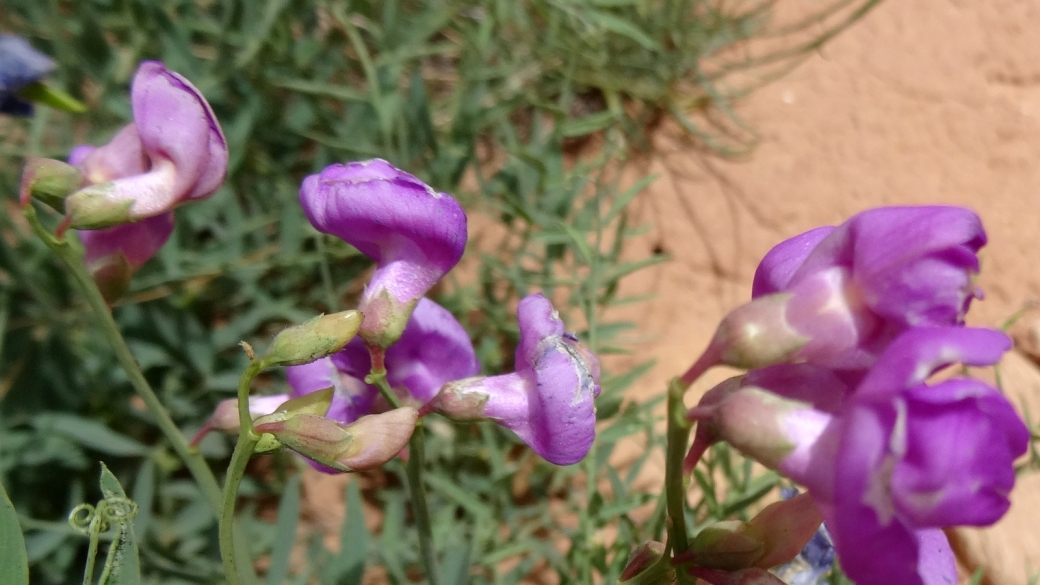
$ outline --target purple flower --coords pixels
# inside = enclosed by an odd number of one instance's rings
[[[395,168],[384,160],[374,160],[333,165],[303,180],[300,191],[300,202],[307,217],[315,228],[322,232],[339,237],[376,262],[376,269],[361,298],[358,309],[366,316],[360,335],[371,345],[387,349],[401,334],[417,301],[458,262],[464,250],[467,238],[466,216],[458,202],[448,194],[437,192],[413,176]]]
[[[32,104],[18,96],[18,92],[27,86],[38,81],[55,69],[55,64],[50,58],[34,49],[25,39],[9,34],[0,34],[0,113],[18,116],[31,116],[33,112]]]
[[[576,338],[566,333],[562,321],[550,302],[541,293],[522,298],[518,308],[520,338],[515,357],[515,372],[498,376],[469,378],[446,384],[422,410],[423,414],[436,411],[458,420],[476,420],[491,419],[514,432],[545,460],[558,465],[568,465],[578,462],[586,456],[595,438],[595,412],[594,399],[600,392],[598,359],[577,342]]]
[[[972,281],[979,268],[976,252],[987,242],[978,215],[962,207],[927,207],[885,207],[862,212],[836,228],[819,228],[782,242],[766,255],[754,276],[753,301],[733,311],[724,320],[704,356],[682,379],[687,383],[709,367],[723,363],[739,367],[754,368],[780,363],[808,362],[840,370],[867,370],[892,339],[911,326],[960,326],[971,299],[980,295]]]
[[[147,219],[167,213],[181,204],[207,198],[217,190],[225,178],[228,162],[227,145],[217,119],[201,94],[191,83],[159,62],[147,61],[140,65],[131,86],[131,100],[134,122],[122,130],[106,145],[91,151],[76,148],[74,164],[82,168],[88,186],[69,196],[65,202],[68,226],[79,229],[98,229]]]
[[[711,406],[698,407],[694,413],[714,438],[726,440],[750,456],[806,486],[827,521],[845,572],[857,583],[930,584],[956,578],[949,546],[939,528],[958,525],[984,526],[997,521],[1009,508],[1008,494],[1014,483],[1013,460],[1026,451],[1030,434],[1005,397],[997,390],[973,379],[955,378],[932,385],[924,383],[935,371],[955,363],[978,366],[994,364],[1010,346],[1009,338],[999,331],[950,327],[911,328],[893,341],[851,393],[837,377],[832,388],[818,386],[808,393],[803,387],[823,381],[816,371],[760,378],[768,387],[747,386],[739,379],[714,392]],[[816,401],[831,390],[842,398],[823,409]]]
[[[467,333],[450,312],[429,299],[421,298],[418,303],[399,341],[387,350],[385,360],[388,382],[394,389],[402,389],[407,392],[406,398],[421,405],[430,400],[442,385],[453,380],[469,377],[479,373],[479,365]],[[356,337],[340,352],[308,364],[286,368],[288,382],[292,389],[291,396],[299,396],[332,387],[334,391],[333,400],[326,417],[347,425],[376,409],[379,394],[377,388],[363,381],[371,366],[369,354],[362,340]]]

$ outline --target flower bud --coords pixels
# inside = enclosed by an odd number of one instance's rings
[[[278,366],[291,366],[305,364],[340,351],[356,335],[365,316],[354,309],[329,315],[322,315],[309,320],[303,324],[286,329],[276,336],[267,352],[261,359],[265,367]]]
[[[343,472],[373,468],[390,460],[405,447],[413,432],[418,415],[413,407],[404,407],[384,413],[362,417],[352,424],[346,426],[329,419],[315,414],[301,414],[282,420],[255,425],[255,431],[259,433],[269,433],[285,446],[322,465]]]
[[[689,549],[677,555],[675,561],[683,563],[691,563],[697,566],[729,571],[752,567],[764,554],[765,543],[748,533],[748,523],[735,520],[717,522],[701,530],[689,545]]]
[[[213,413],[200,429],[191,442],[192,446],[197,446],[208,433],[214,430],[220,431],[230,434],[237,434],[240,430],[240,418],[237,398],[231,398],[222,401],[218,404]],[[276,411],[280,405],[284,404],[288,398],[287,394],[266,396],[249,396],[249,403],[250,416],[253,420]]]
[[[22,206],[28,205],[30,198],[35,198],[46,204],[60,213],[64,213],[64,198],[79,188],[83,180],[82,172],[76,167],[54,159],[31,157],[26,162],[23,172],[19,197],[19,201]]]
[[[656,541],[650,541],[639,546],[632,551],[629,556],[626,565],[619,578],[619,581],[623,582],[633,578],[644,571],[664,556],[666,546],[664,544]],[[674,581],[674,576],[669,574],[662,575],[661,584],[670,583]]]
[[[307,414],[325,416],[328,412],[333,399],[334,391],[333,387],[314,392],[286,400],[277,406],[273,412],[254,418],[254,423],[259,425],[269,422],[278,422],[298,415]],[[252,397],[250,407],[252,415]]]

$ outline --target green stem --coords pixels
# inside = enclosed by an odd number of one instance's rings
[[[685,489],[683,473],[683,462],[686,452],[691,426],[685,419],[685,406],[683,401],[684,387],[677,377],[669,382],[667,399],[666,470],[665,487],[668,518],[668,546],[672,556],[688,549],[689,544],[685,519]],[[690,577],[679,570],[676,576],[679,584],[690,582]]]
[[[145,378],[119,330],[108,305],[86,269],[82,252],[78,248],[71,245],[67,239],[59,239],[45,229],[39,221],[34,207],[30,204],[24,210],[24,216],[36,234],[68,268],[74,280],[98,321],[103,335],[113,350],[118,361],[126,373],[131,384],[144,403],[160,429],[189,470],[216,514],[220,515],[222,498],[219,484],[208,464],[198,451],[190,447],[188,441],[178,428]]]
[[[409,460],[407,464],[407,471],[408,485],[420,542],[420,549],[427,575],[427,579],[430,585],[438,585],[440,581],[435,552],[433,545],[432,526],[426,498],[424,483],[422,476],[425,464],[425,444],[423,423],[419,421],[409,442]]]
[[[424,481],[422,476],[425,465],[425,445],[423,424],[420,418],[409,442],[409,459],[406,470],[407,482],[420,541],[420,551],[430,585],[439,585],[439,575],[433,543],[432,528],[425,492]],[[384,349],[369,345],[372,368],[365,382],[376,386],[392,408],[401,408],[401,403],[387,381],[384,360]]]
[[[239,437],[226,475],[219,529],[220,551],[229,585],[238,585],[240,581],[238,565],[248,566],[247,576],[249,583],[257,582],[247,551],[243,550],[244,541],[236,541],[234,516],[238,491],[241,481],[259,438],[253,428],[248,399],[250,390],[250,383],[263,368],[262,361],[253,361],[240,378],[237,395],[240,424]]]

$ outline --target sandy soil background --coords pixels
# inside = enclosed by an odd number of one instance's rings
[[[657,137],[659,153],[643,162],[641,170],[661,177],[636,203],[636,218],[654,227],[635,256],[660,246],[674,258],[639,281],[626,283],[630,292],[653,291],[656,299],[637,308],[641,326],[637,358],[654,357],[659,364],[634,392],[634,397],[660,393],[668,378],[684,371],[706,344],[723,314],[749,298],[751,279],[760,257],[778,241],[819,225],[836,224],[864,208],[881,205],[943,203],[969,206],[981,214],[991,240],[982,253],[981,285],[987,298],[973,306],[970,324],[996,326],[1040,294],[1040,58],[1040,3],[1026,0],[985,2],[919,0],[912,2],[885,2],[790,75],[754,94],[737,110],[761,132],[761,144],[746,160],[726,161],[702,155],[666,127]],[[954,535],[968,569],[985,563],[991,584],[1026,583],[1026,575],[1040,573],[1040,478],[1033,476],[1018,482],[1013,510],[998,527],[984,531],[963,530]],[[1009,393],[1031,403],[1034,416],[1040,415],[1040,370],[1022,355],[1011,355],[1005,365]],[[1030,313],[1014,329],[1025,346],[1040,327],[1037,313]],[[725,374],[720,373],[703,383],[702,390]]]

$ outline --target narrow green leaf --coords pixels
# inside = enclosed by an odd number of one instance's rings
[[[0,565],[3,569],[4,582],[13,585],[28,585],[29,581],[27,553],[24,539],[20,529],[17,514],[2,485],[0,485]]]
[[[586,15],[593,22],[610,31],[626,37],[641,45],[646,49],[653,51],[658,51],[661,49],[658,43],[653,40],[642,30],[635,25],[628,21],[608,13],[591,10]]]
[[[23,99],[57,109],[75,113],[83,113],[87,111],[87,106],[75,98],[60,90],[51,87],[41,82],[35,82],[28,85],[19,91],[18,96]]]
[[[149,450],[146,446],[131,438],[110,429],[101,422],[66,413],[45,413],[37,416],[33,423],[40,431],[48,431],[62,435],[83,446],[109,455],[120,456],[138,456],[146,454]]]
[[[364,509],[357,481],[350,481],[345,490],[346,517],[340,535],[340,551],[328,564],[322,576],[321,582],[325,585],[355,585],[361,583],[366,560],[369,535],[364,522]]]
[[[300,475],[294,475],[288,481],[280,502],[274,528],[276,536],[272,548],[270,558],[271,563],[266,578],[266,585],[282,585],[288,576],[290,555],[292,551],[299,519],[300,505]]]

